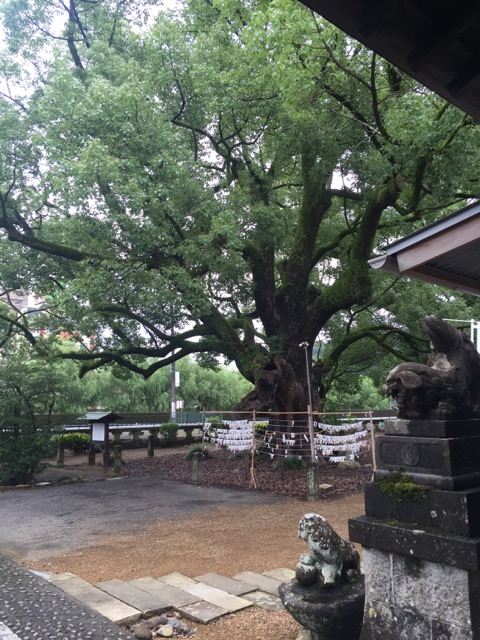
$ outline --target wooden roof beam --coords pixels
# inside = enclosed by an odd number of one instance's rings
[[[449,253],[458,248],[466,247],[480,239],[480,226],[477,220],[470,220],[454,229],[434,235],[422,242],[402,250],[396,254],[399,268],[401,272],[408,271]]]
[[[435,29],[430,31],[430,35],[426,35],[425,40],[414,48],[405,58],[414,72],[418,72],[424,67],[444,49],[452,42],[458,38],[465,30],[471,26],[473,20],[476,20],[480,15],[480,7],[476,1],[475,4],[462,12],[458,11],[448,16],[443,22],[442,26],[435,22]]]

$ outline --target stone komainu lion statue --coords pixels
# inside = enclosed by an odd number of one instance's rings
[[[312,585],[320,580],[325,588],[331,588],[342,582],[350,582],[356,579],[360,574],[360,560],[359,555],[352,543],[341,538],[333,529],[323,516],[313,513],[308,513],[300,520],[298,534],[301,539],[305,540],[309,548],[309,552],[302,554],[296,568],[296,577],[298,582],[306,586]]]
[[[430,340],[432,351],[427,365],[411,362],[400,364],[389,373],[386,383],[386,393],[393,398],[398,410],[398,417],[406,419],[424,419],[441,420],[458,418],[465,419],[480,416],[480,356],[471,340],[460,331],[440,318],[428,315],[424,320],[424,329]]]

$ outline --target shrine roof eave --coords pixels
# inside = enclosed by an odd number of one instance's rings
[[[373,258],[369,262],[370,266],[399,276],[406,276],[414,279],[428,282],[480,297],[480,202],[476,202],[387,246],[382,254]]]

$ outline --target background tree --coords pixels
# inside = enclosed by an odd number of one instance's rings
[[[0,360],[0,484],[27,484],[31,482],[35,474],[42,470],[44,460],[53,454],[55,448],[52,437],[57,427],[53,416],[56,400],[63,392],[63,380],[61,363],[48,363],[32,357],[27,345],[19,341],[10,341],[6,350]]]
[[[169,369],[161,369],[146,380],[124,368],[114,365],[86,373],[80,382],[82,389],[82,405],[65,403],[59,411],[67,413],[81,413],[96,407],[109,409],[118,412],[152,412],[169,413],[171,400],[171,382]],[[251,384],[242,377],[239,373],[220,366],[215,370],[204,368],[188,357],[176,363],[176,369],[180,374],[180,386],[177,393],[184,403],[185,410],[231,410],[251,388]],[[75,385],[75,379],[69,378]]]
[[[298,3],[276,1],[191,0],[178,16],[161,12],[153,24],[143,21],[148,4],[70,1],[69,6],[4,0],[3,12],[9,50],[4,57],[5,94],[0,106],[4,122],[0,135],[0,225],[10,245],[0,267],[6,288],[24,286],[45,296],[44,321],[50,328],[88,336],[95,330],[94,349],[81,348],[60,356],[81,360],[85,372],[113,362],[145,377],[187,355],[224,356],[251,382],[268,371],[280,371],[287,381],[271,402],[279,410],[304,409],[306,401],[305,341],[311,357],[314,343],[322,333],[335,338],[332,351],[314,364],[315,400],[317,407],[347,346],[385,334],[374,342],[401,356],[403,352],[392,341],[419,350],[389,309],[390,285],[366,263],[376,245],[401,236],[478,194],[478,128],[474,122],[320,19]],[[254,394],[248,406],[259,406]]]

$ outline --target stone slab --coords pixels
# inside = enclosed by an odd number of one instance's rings
[[[445,476],[414,471],[408,468],[408,474],[414,483],[451,491],[458,491],[480,486],[480,471],[470,474],[465,474],[454,476]],[[406,469],[403,467],[392,467],[387,470],[378,469],[373,473],[376,480],[389,477],[391,471],[402,470]]]
[[[200,582],[196,582],[192,585],[186,585],[183,589],[197,598],[220,608],[226,610],[230,613],[241,610],[250,606],[252,603],[244,599],[212,586]]]
[[[456,567],[470,571],[478,571],[480,567],[480,538],[467,538],[438,532],[434,533],[403,524],[394,525],[363,516],[349,519],[349,539],[366,547],[383,551],[397,553],[426,560],[430,562]]]
[[[448,490],[460,490],[480,486],[480,436],[476,436],[449,438],[435,438],[386,435],[376,437],[376,449],[377,469],[375,473],[375,478],[386,477],[392,471],[404,470],[417,483]]]
[[[197,581],[178,572],[173,572],[173,573],[163,576],[158,577],[158,580],[177,588],[182,589],[186,587],[195,585]]]
[[[208,573],[200,576],[196,576],[195,580],[220,589],[233,595],[240,596],[255,590],[254,586],[248,583],[219,575],[215,573]]]
[[[126,604],[72,574],[66,573],[57,575],[53,574],[49,577],[49,581],[57,587],[91,608],[113,622],[119,624],[123,623],[127,624],[137,622],[141,617],[141,612],[137,609]]]
[[[477,603],[480,589],[480,574],[397,554],[364,548],[363,552],[366,570],[366,599],[364,623],[361,636],[362,640],[391,640],[401,638],[419,640],[426,638],[456,640],[477,640],[480,636],[480,617]]]
[[[295,571],[291,569],[287,568],[278,568],[280,569],[275,569],[263,572],[262,571],[262,575],[278,580],[281,582],[288,582],[295,578]]]
[[[458,437],[476,435],[480,435],[480,420],[476,419],[462,420],[419,420],[393,419],[384,421],[384,433],[387,435],[412,436],[421,437],[446,438]]]
[[[366,592],[369,599],[389,603],[402,610],[409,610],[425,617],[430,617],[448,624],[471,624],[469,597],[470,589],[479,583],[479,574],[436,563],[432,563],[412,557],[365,548],[363,552],[366,572]]]
[[[164,601],[174,608],[177,608],[198,602],[198,598],[182,590],[172,586],[152,577],[144,577],[128,581],[129,584]]]
[[[170,608],[171,604],[166,599],[162,599],[138,588],[138,587],[118,579],[97,583],[95,586],[121,601],[141,611],[143,616],[148,617],[162,613]]]
[[[228,615],[228,611],[212,604],[205,602],[199,602],[178,608],[178,612],[182,615],[192,620],[205,624],[212,622],[223,616]]]
[[[385,493],[376,482],[366,482],[364,487],[365,503],[365,514],[375,519],[387,521],[392,520],[419,525],[431,529],[462,536],[473,537],[480,536],[480,489],[470,489],[457,492],[427,488],[421,496],[417,493],[414,498],[403,495],[396,498]]]
[[[258,589],[266,592],[275,596],[278,596],[278,588],[282,581],[260,574],[254,572],[246,571],[232,577],[235,579],[244,581],[253,585]]]
[[[470,590],[473,582],[478,588],[479,576],[478,572],[470,572],[450,566],[425,561],[396,554],[391,554],[392,578],[394,599],[393,604],[403,610],[414,608],[417,613],[434,619],[447,624],[471,626],[472,622],[470,608]]]
[[[270,611],[275,611],[280,610],[284,608],[281,600],[279,596],[276,596],[261,590],[257,590],[252,592],[244,595],[245,599],[250,600],[252,603],[261,608]]]

